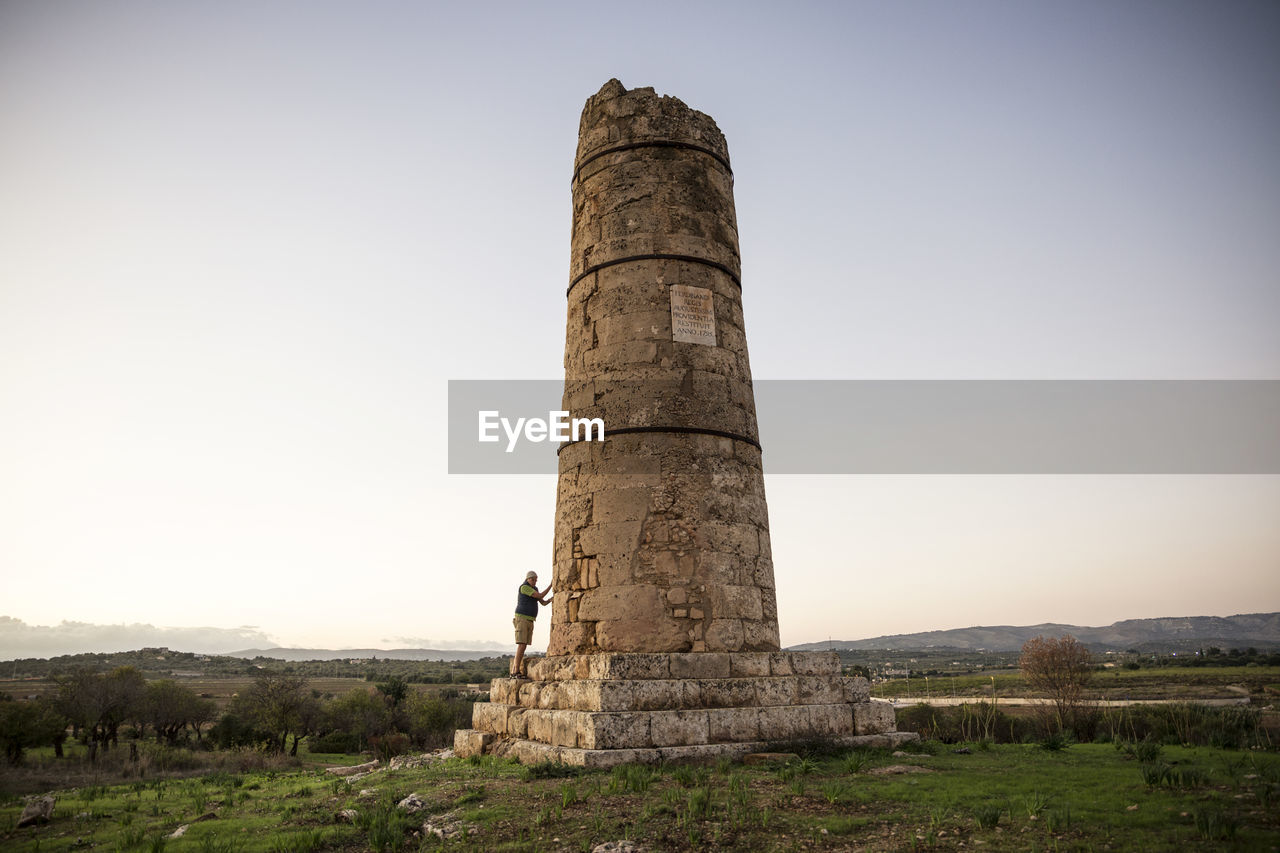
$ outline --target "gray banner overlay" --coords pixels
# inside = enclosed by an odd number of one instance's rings
[[[1146,381],[985,381],[760,380],[753,383],[765,474],[1280,474],[1280,381]],[[540,429],[527,432],[518,419],[547,421],[553,433],[564,387],[560,380],[450,380],[448,391],[448,461],[450,474],[556,474],[558,442],[537,439]],[[488,417],[490,442],[479,441],[481,411],[499,413]],[[570,433],[572,413],[561,417],[561,432]],[[637,425],[605,422],[606,442],[609,428]]]

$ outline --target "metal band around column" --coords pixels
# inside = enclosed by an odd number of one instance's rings
[[[762,447],[759,442],[749,437],[725,431],[705,428],[681,426],[642,426],[640,427],[626,427],[605,431],[605,438],[613,435],[633,433],[663,433],[707,435],[726,438],[748,444],[762,452]],[[571,445],[588,441],[584,438],[561,443],[557,451],[558,456],[563,449]]]
[[[713,149],[692,143],[669,140],[649,140],[628,143],[605,149],[589,156],[578,165],[574,172],[572,180],[577,181],[583,168],[598,158],[614,153],[648,147],[658,147],[677,148],[696,151],[707,154],[724,166],[731,177],[733,173],[728,159]]]
[[[725,273],[740,290],[742,286],[738,274],[726,265],[719,262],[695,256],[665,253],[652,253],[628,256],[607,261],[592,265],[573,278],[566,291],[566,297],[570,295],[574,287],[584,278],[604,268],[620,264],[644,260],[668,260],[700,264],[717,269]]]

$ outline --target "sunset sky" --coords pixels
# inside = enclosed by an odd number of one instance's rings
[[[449,476],[445,462],[448,379],[558,379],[562,374],[572,163],[582,102],[611,77],[676,96],[717,120],[733,158],[748,343],[756,379],[1280,379],[1280,5],[1270,2],[663,3],[93,2],[0,4],[0,618],[0,658],[72,650],[148,644],[215,652],[266,644],[333,647],[508,645],[515,587],[528,568],[550,576],[555,480],[548,476]],[[990,624],[1106,624],[1122,618],[1280,611],[1280,476],[772,476],[765,467],[783,644]]]

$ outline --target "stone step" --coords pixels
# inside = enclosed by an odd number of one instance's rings
[[[753,677],[805,675],[839,676],[842,670],[836,652],[776,652],[612,653],[606,653],[529,658],[527,672],[534,681],[557,681],[619,679],[630,680]]]
[[[473,730],[503,737],[531,740],[558,746],[591,749],[649,748],[739,742],[836,737],[882,733],[894,730],[893,705],[885,702],[864,702],[762,707],[738,707],[713,709],[601,712],[528,708],[492,703],[476,703],[473,713]]]
[[[865,678],[824,675],[788,675],[755,677],[656,679],[586,679],[562,681],[537,681],[502,678],[492,680],[489,699],[495,703],[526,708],[592,711],[665,710],[826,704],[846,702],[866,702],[869,698],[869,685]]]
[[[487,750],[496,755],[514,758],[525,764],[557,763],[588,768],[607,768],[626,763],[658,764],[664,762],[710,763],[724,757],[736,760],[747,754],[769,749],[774,745],[766,741],[692,745],[654,748],[588,749],[558,746],[519,738],[493,739],[492,735],[466,730],[458,730],[455,737],[455,754],[463,758]],[[896,748],[904,743],[919,739],[915,733],[889,732],[880,734],[846,736],[832,739],[832,745],[845,748]]]

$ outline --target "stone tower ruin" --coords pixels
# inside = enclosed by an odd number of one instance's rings
[[[740,261],[730,165],[724,137],[710,117],[649,89],[627,91],[614,79],[589,100],[583,112],[572,186],[573,216],[563,407],[577,415],[603,418],[608,441],[570,443],[560,451],[554,560],[556,597],[548,655],[602,652],[775,651],[779,640],[761,456],[741,303]]]
[[[786,739],[816,738],[895,743],[912,736],[895,732],[891,705],[871,701],[865,679],[843,677],[836,654],[781,652],[761,456],[742,310],[742,283],[730,162],[724,137],[710,117],[650,88],[627,90],[613,79],[585,103],[572,181],[573,217],[562,407],[576,417],[602,418],[607,439],[566,443],[559,453],[551,631],[547,657],[529,663],[530,680],[494,679],[489,702],[475,705],[473,729],[458,731],[454,747],[460,755],[488,752],[591,766],[743,754]]]

